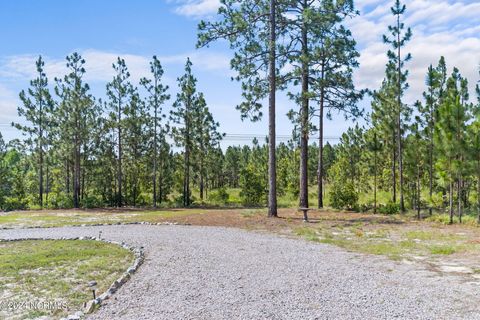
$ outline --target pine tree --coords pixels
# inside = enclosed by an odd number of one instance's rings
[[[146,171],[147,164],[145,160],[148,147],[148,131],[146,130],[148,123],[147,113],[145,103],[140,97],[135,87],[132,91],[129,103],[125,106],[123,124],[124,124],[123,155],[123,169],[125,177],[126,202],[136,206],[138,198],[140,194],[140,190],[142,174]]]
[[[168,126],[162,125],[162,120],[166,117],[162,112],[162,106],[166,101],[170,99],[170,95],[166,93],[169,87],[162,84],[162,78],[164,72],[160,62],[156,56],[153,56],[153,60],[150,63],[150,68],[153,79],[142,78],[141,83],[149,93],[149,97],[147,99],[150,110],[153,110],[153,115],[151,118],[153,124],[150,124],[152,132],[153,140],[152,138],[153,150],[153,171],[152,175],[153,189],[153,207],[157,208],[157,184],[158,162],[158,158],[163,156],[158,154],[160,149],[161,149],[159,144],[164,140]]]
[[[373,171],[374,180],[373,183],[374,202],[373,209],[373,213],[376,214],[378,205],[377,202],[378,178],[379,172],[379,154],[382,149],[382,144],[377,131],[378,129],[374,127],[367,131],[366,130],[366,135],[365,140],[367,149],[370,153],[372,159],[373,158],[373,165],[371,158],[370,160],[371,171]]]
[[[171,111],[170,118],[178,126],[173,128],[173,136],[177,146],[184,147],[183,162],[183,183],[182,190],[183,206],[188,207],[191,203],[190,179],[191,173],[192,153],[195,141],[194,110],[198,102],[198,94],[196,90],[196,84],[197,80],[192,73],[192,63],[188,57],[185,67],[185,74],[177,79],[180,91],[177,94],[176,100]]]
[[[84,67],[86,61],[76,52],[66,58],[67,62],[67,67],[70,72],[62,79],[57,79],[56,92],[60,99],[59,107],[56,116],[56,121],[58,124],[58,131],[61,143],[65,146],[73,162],[72,168],[73,176],[73,204],[75,208],[80,208],[81,188],[81,179],[86,151],[86,146],[91,138],[92,125],[98,115],[98,110],[96,110],[94,99],[89,93],[89,86],[83,80],[86,71]]]
[[[198,169],[199,176],[200,198],[203,202],[204,198],[205,183],[207,172],[208,164],[206,163],[210,155],[218,145],[223,135],[218,132],[219,123],[214,121],[213,117],[208,108],[205,100],[203,94],[200,93],[194,106],[193,115],[193,122],[195,133],[195,143],[198,150],[197,156],[198,160],[199,170]]]
[[[401,4],[400,0],[395,0],[395,5],[390,9],[396,20],[396,24],[388,27],[391,36],[384,35],[383,39],[385,43],[391,45],[391,50],[388,51],[388,55],[389,61],[387,65],[387,72],[396,85],[395,96],[397,101],[396,110],[397,117],[396,122],[398,153],[399,180],[400,202],[400,209],[403,213],[405,210],[404,200],[403,179],[403,138],[402,115],[406,107],[402,102],[402,97],[405,91],[408,87],[407,78],[408,74],[408,70],[404,70],[405,65],[411,58],[411,54],[402,55],[402,49],[411,38],[412,34],[410,27],[405,30],[405,26],[401,19],[406,10],[406,6]]]
[[[277,87],[281,87],[277,70],[285,65],[287,56],[283,52],[282,41],[278,41],[285,33],[284,1],[268,0],[257,1],[249,0],[240,2],[231,0],[221,0],[221,5],[218,11],[219,20],[215,22],[208,22],[202,21],[199,25],[199,40],[197,46],[202,47],[220,39],[225,39],[235,51],[234,57],[231,61],[231,66],[238,74],[235,79],[241,82],[243,102],[236,107],[242,113],[242,119],[249,118],[253,121],[257,121],[262,118],[262,100],[267,97],[269,101],[269,179],[268,216],[277,217],[276,138],[276,95]],[[266,71],[267,75],[265,78],[262,71]]]
[[[383,151],[387,153],[387,157],[390,157],[391,170],[392,202],[396,204],[396,187],[397,183],[396,176],[396,163],[397,147],[396,140],[397,136],[396,131],[396,122],[397,116],[395,107],[396,103],[394,95],[394,87],[390,79],[386,78],[383,82],[381,88],[377,91],[373,92],[372,111],[371,118],[373,127],[377,132],[382,145]]]
[[[125,112],[125,108],[129,101],[132,90],[132,86],[128,79],[129,79],[130,75],[124,60],[119,57],[116,62],[112,66],[115,72],[113,80],[107,84],[107,95],[109,99],[109,107],[111,110],[110,117],[112,129],[116,130],[117,167],[116,172],[117,183],[116,202],[117,206],[121,207],[123,204],[122,192],[123,176],[122,160],[123,156],[123,137],[124,139],[123,129],[124,125],[122,120],[122,116]]]
[[[299,93],[290,93],[290,95],[300,106],[299,112],[290,112],[290,118],[300,125],[300,207],[308,207],[309,161],[308,139],[311,128],[310,119],[315,111],[310,102],[314,99],[318,101],[319,130],[320,136],[318,158],[316,169],[319,189],[319,207],[323,207],[323,196],[322,187],[323,171],[321,162],[323,157],[323,128],[324,108],[356,111],[355,100],[359,99],[351,80],[351,68],[355,68],[358,64],[356,60],[358,54],[355,49],[355,42],[352,38],[350,32],[341,24],[346,17],[357,15],[352,1],[315,1],[299,0],[295,1],[287,1],[286,11],[289,17],[287,21],[288,29],[286,36],[288,45],[284,49],[288,54],[294,71],[287,77],[294,80],[294,84],[300,84]]]
[[[318,107],[319,125],[318,127],[319,135],[318,169],[317,173],[318,193],[318,207],[323,208],[323,180],[324,176],[323,163],[323,159],[324,143],[323,139],[324,129],[324,116],[331,120],[333,112],[342,113],[347,118],[357,118],[362,115],[363,111],[358,107],[357,102],[363,96],[364,90],[356,91],[353,82],[353,69],[359,66],[357,59],[360,56],[355,47],[356,43],[351,36],[351,32],[343,26],[327,25],[327,28],[323,28],[319,30],[319,38],[323,39],[316,50],[314,60],[318,60],[319,72],[318,80],[314,82],[313,89],[315,92],[315,98],[319,103]],[[336,15],[334,22],[338,24],[345,17],[340,17]],[[342,14],[350,13],[348,11]]]
[[[18,108],[18,113],[20,117],[24,117],[28,124],[24,125],[15,122],[11,124],[28,135],[26,142],[30,147],[34,153],[37,165],[38,187],[38,199],[40,207],[43,208],[44,204],[44,173],[46,148],[51,142],[49,138],[51,134],[52,126],[52,114],[54,111],[54,103],[48,89],[48,79],[44,71],[44,61],[40,55],[36,63],[36,67],[37,77],[29,83],[31,87],[26,92],[22,90],[19,96],[23,106]]]
[[[445,96],[439,108],[439,118],[437,122],[435,133],[435,141],[440,150],[437,162],[437,169],[440,177],[449,190],[449,203],[450,223],[453,223],[454,209],[454,189],[455,183],[457,188],[458,214],[461,223],[462,213],[462,198],[463,194],[462,187],[466,169],[463,162],[466,158],[466,123],[471,117],[470,107],[468,104],[468,87],[466,79],[462,78],[457,68],[454,68],[453,73],[447,81]]]
[[[424,134],[428,144],[428,163],[429,185],[429,201],[432,202],[434,175],[435,152],[434,133],[435,127],[438,116],[438,108],[441,103],[446,81],[446,65],[444,57],[441,57],[438,65],[435,69],[432,65],[429,66],[426,78],[427,91],[423,92],[425,103],[424,107],[421,103],[416,103],[417,110],[421,116],[421,120],[424,124]],[[429,210],[429,214],[432,215],[432,206],[430,205]]]

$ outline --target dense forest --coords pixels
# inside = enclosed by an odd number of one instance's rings
[[[76,208],[137,206],[168,207],[176,206],[221,205],[268,206],[270,216],[277,216],[277,206],[325,207],[389,214],[411,212],[420,218],[435,215],[450,222],[480,218],[480,86],[470,95],[468,82],[457,67],[447,67],[447,61],[440,55],[437,63],[425,67],[425,93],[413,104],[405,104],[405,94],[408,89],[408,63],[413,57],[404,49],[414,32],[403,23],[406,7],[398,0],[394,0],[391,23],[382,39],[388,48],[384,78],[380,88],[356,88],[352,77],[359,64],[355,40],[345,21],[358,15],[352,0],[333,1],[282,0],[240,1],[222,0],[217,18],[199,23],[197,47],[206,47],[216,41],[227,40],[233,52],[231,66],[242,89],[242,103],[235,107],[243,120],[259,121],[268,108],[269,130],[265,141],[254,140],[250,145],[219,147],[224,134],[210,111],[204,95],[198,90],[190,59],[186,60],[184,74],[177,78],[178,92],[174,97],[162,80],[164,69],[155,55],[151,61],[149,75],[135,84],[131,79],[125,62],[121,57],[112,65],[115,75],[106,86],[104,99],[95,98],[84,78],[87,72],[84,59],[76,52],[65,58],[69,73],[60,79],[49,79],[41,55],[34,67],[37,75],[19,95],[21,102],[17,112],[23,121],[13,124],[24,136],[6,144],[0,136],[0,209],[5,210],[44,208]],[[281,92],[291,98],[292,109],[287,113],[295,128],[288,143],[276,144],[275,97]],[[364,121],[348,129],[336,144],[324,142],[324,121],[335,117]],[[370,101],[372,106],[363,111],[359,102],[363,99]]]

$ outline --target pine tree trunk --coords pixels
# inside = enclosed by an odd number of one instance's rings
[[[374,214],[378,213],[377,212],[377,150],[375,145],[374,158]],[[376,143],[377,140],[376,133],[374,138]]]
[[[158,104],[157,95],[155,92],[155,98],[154,119],[154,137],[153,142],[154,146],[153,155],[153,208],[157,208],[157,193],[156,189],[157,185],[157,126],[158,108]],[[157,77],[155,77],[155,82],[154,87],[157,88]]]
[[[432,216],[433,211],[431,201],[432,203],[433,189],[433,150],[434,146],[433,143],[433,136],[432,129],[431,129],[430,133],[430,137],[429,156],[429,198],[430,196],[429,202],[430,200],[429,209],[429,215]],[[433,117],[433,115],[430,116]]]
[[[269,61],[269,138],[269,146],[268,179],[269,183],[268,204],[268,217],[278,217],[277,208],[277,194],[276,185],[277,181],[276,172],[276,0],[270,0],[270,26]]]
[[[478,216],[477,219],[477,223],[479,223],[480,225],[480,171],[477,171],[477,212]]]
[[[421,218],[421,197],[420,174],[420,169],[417,165],[417,197],[416,201],[417,207],[417,215],[419,221]]]
[[[204,176],[203,159],[201,160],[200,171],[200,180],[199,187],[200,199],[203,203],[204,197]]]
[[[324,67],[322,64],[322,69],[321,76],[322,84],[320,96],[319,115],[319,145],[318,164],[317,173],[318,195],[318,208],[320,209],[324,207],[323,200],[323,179],[324,175],[323,168],[323,135],[324,127],[323,129],[324,118],[323,120],[324,112],[324,87],[323,83],[324,77]]]
[[[458,209],[459,223],[462,223],[462,181],[461,176],[458,180],[457,185],[458,185],[457,190],[458,194],[457,195]]]
[[[43,185],[44,187],[43,174],[43,152],[43,148],[40,144],[40,151],[39,178],[39,203],[41,208],[43,208],[43,196],[44,190]]]
[[[66,164],[65,162],[66,170],[66,190],[67,194],[70,194],[70,166],[69,161],[70,160],[66,159]]]
[[[396,154],[396,147],[397,149],[396,142],[396,133],[394,129],[393,138],[393,146],[392,165],[392,202],[395,203],[396,203],[396,163],[397,159]]]
[[[449,223],[452,224],[453,224],[453,217],[454,213],[453,206],[453,182],[450,182],[449,187],[449,211],[450,219]]]
[[[46,196],[45,196],[46,204],[48,207],[49,195],[49,191],[50,187],[49,182],[49,170],[48,159],[46,162],[46,171],[45,192]]]
[[[80,195],[80,147],[78,144],[78,138],[76,138],[75,141],[75,145],[74,166],[74,205],[75,209],[80,207],[80,203],[79,199]]]
[[[118,190],[117,201],[118,201],[117,205],[118,207],[122,207],[122,178],[123,180],[122,173],[122,142],[121,137],[122,139],[121,120],[121,99],[119,95],[118,116],[118,170],[117,174],[118,182]]]
[[[302,63],[301,78],[302,85],[301,94],[301,107],[300,118],[301,125],[300,158],[300,198],[299,205],[303,208],[308,208],[308,145],[309,106],[308,89],[309,89],[308,82],[308,62],[305,60],[308,54],[307,32],[305,24],[302,27],[302,54],[305,58]],[[303,1],[304,9],[308,5],[306,0]]]
[[[398,150],[399,172],[399,178],[400,186],[399,184],[400,194],[400,211],[405,212],[404,198],[403,189],[404,182],[403,175],[403,163],[402,140],[401,122],[402,108],[401,95],[402,91],[401,86],[401,80],[402,76],[401,71],[401,47],[399,44],[398,47],[398,105],[397,126],[398,142],[397,140],[398,146]],[[400,17],[401,16],[397,15],[397,30],[400,30]],[[400,44],[400,32],[397,32],[397,43]]]

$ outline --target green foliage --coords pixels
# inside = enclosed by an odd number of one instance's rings
[[[104,204],[100,196],[90,195],[87,196],[81,200],[81,206],[84,208],[99,208],[104,206]]]
[[[28,200],[24,198],[12,197],[5,197],[3,203],[3,210],[8,211],[18,210],[22,210],[27,209]]]
[[[226,189],[227,188],[218,188],[220,189],[212,190],[208,195],[208,201],[213,204],[218,205],[224,205],[228,203],[229,199],[229,194]]]
[[[353,209],[357,207],[358,203],[358,199],[359,197],[357,192],[354,187],[353,183],[349,182],[344,183],[336,182],[332,186],[330,190],[330,196],[331,206],[338,209]]]
[[[49,196],[47,204],[48,207],[54,209],[60,209],[73,208],[73,199],[70,195],[63,192],[57,192],[59,193],[53,192],[55,193],[50,193]]]
[[[400,212],[400,208],[399,204],[391,202],[389,202],[383,205],[379,205],[378,210],[378,212],[382,214],[389,215],[397,214]]]
[[[241,190],[240,195],[243,205],[248,206],[254,206],[263,205],[266,200],[266,193],[264,180],[258,172],[253,164],[249,164],[247,167],[242,170],[241,175],[240,182],[240,186]]]

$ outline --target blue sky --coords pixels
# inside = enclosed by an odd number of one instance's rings
[[[218,6],[218,0],[129,0],[84,0],[74,1],[52,0],[18,0],[14,1],[0,1],[0,88],[0,131],[7,140],[20,136],[16,130],[5,125],[13,121],[19,121],[16,115],[19,91],[27,86],[34,73],[34,61],[39,54],[43,55],[47,63],[46,72],[51,79],[62,76],[65,71],[65,56],[74,51],[80,52],[87,61],[87,79],[96,97],[104,96],[106,82],[112,78],[111,65],[118,55],[124,57],[131,72],[133,83],[137,83],[139,78],[148,74],[148,62],[152,55],[158,55],[165,69],[165,80],[170,87],[172,96],[176,93],[176,78],[181,75],[186,57],[191,57],[200,90],[204,92],[211,111],[220,123],[222,131],[231,134],[246,134],[265,135],[267,131],[266,119],[259,123],[241,122],[239,114],[234,107],[240,100],[239,84],[230,80],[229,60],[232,54],[224,44],[214,45],[207,49],[195,50],[196,27],[199,20],[212,18]],[[441,55],[445,55],[449,67],[457,66],[470,81],[472,87],[477,82],[480,57],[480,3],[476,1],[422,0],[406,0],[407,9],[406,24],[412,27],[415,36],[407,48],[413,55],[413,59],[408,65],[411,71],[409,80],[411,87],[405,98],[409,104],[420,98],[424,87],[424,76],[429,63],[436,63]],[[355,73],[355,81],[358,87],[377,88],[383,77],[386,47],[382,44],[381,36],[392,21],[389,8],[394,1],[366,0],[357,0],[356,5],[362,15],[347,22],[359,44],[361,68]],[[287,135],[291,133],[291,126],[284,113],[295,106],[280,92],[278,99],[278,134]],[[350,124],[337,115],[332,121],[326,121],[325,136],[338,137]]]

